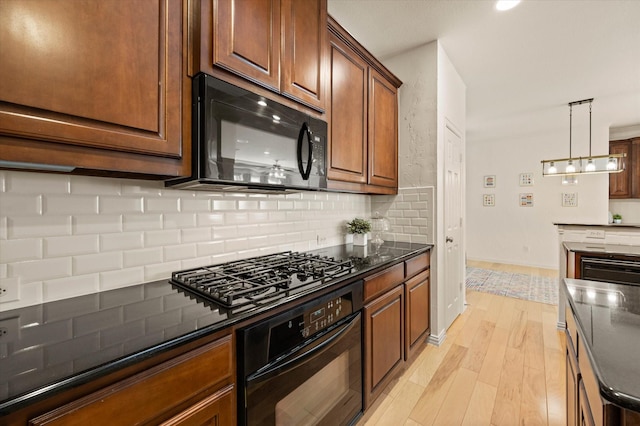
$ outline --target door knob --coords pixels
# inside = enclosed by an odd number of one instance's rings
[[[448,236],[446,238],[446,242],[453,242],[453,238],[452,238]]]

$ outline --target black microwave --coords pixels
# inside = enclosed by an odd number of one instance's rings
[[[166,186],[182,189],[207,190],[223,190],[259,192],[326,189],[326,161],[327,123],[309,115],[213,77],[206,74],[199,74],[193,78],[193,120],[192,173],[191,177],[166,180]]]

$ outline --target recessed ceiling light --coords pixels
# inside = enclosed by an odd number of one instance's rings
[[[504,11],[512,9],[520,3],[520,0],[498,0],[496,3],[496,9],[500,11]]]
[[[257,105],[263,106],[267,106],[267,103],[263,100],[261,100],[257,102],[259,104]]]
[[[277,115],[272,115],[274,121],[280,121],[281,118]]]

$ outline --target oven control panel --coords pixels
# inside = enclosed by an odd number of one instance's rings
[[[351,300],[341,296],[330,300],[309,310],[305,311],[301,318],[301,322],[298,326],[303,337],[307,337],[330,326],[341,319],[347,316],[353,312]]]

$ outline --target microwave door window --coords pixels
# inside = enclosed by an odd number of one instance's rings
[[[221,126],[221,156],[224,162],[233,163],[233,180],[240,182],[283,185],[292,183],[292,178],[297,174],[296,149],[297,142],[295,138],[272,133],[237,123],[222,121]]]

